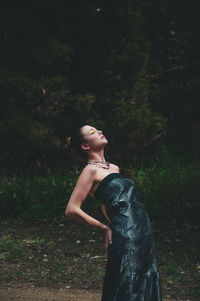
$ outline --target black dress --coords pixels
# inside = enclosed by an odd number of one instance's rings
[[[102,297],[101,301],[162,301],[161,295],[160,280],[154,243],[153,232],[145,206],[139,194],[136,190],[135,184],[130,180],[117,173],[111,173],[101,181],[95,193],[96,198],[106,205],[107,213],[111,221],[110,226],[112,230],[112,244],[108,246],[108,254],[107,263],[103,286]]]

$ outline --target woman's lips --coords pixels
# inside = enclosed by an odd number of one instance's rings
[[[105,139],[106,138],[103,134],[101,137],[101,139]]]

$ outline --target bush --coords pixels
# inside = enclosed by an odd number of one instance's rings
[[[16,177],[8,178],[4,178],[0,185],[1,200],[0,203],[0,214],[2,218],[11,217],[18,217],[20,216],[25,218],[32,219],[40,217],[44,217],[55,216],[59,214],[64,215],[64,212],[68,198],[74,186],[75,180],[75,174],[70,171],[67,171],[63,174],[57,172],[51,173],[48,177],[40,176],[36,176],[29,178]]]
[[[200,180],[200,162],[186,162],[182,159],[167,152],[166,151],[165,157],[156,165],[150,168],[141,169],[135,173],[135,181],[138,188],[141,192],[149,209],[150,215],[155,219],[161,219],[172,218],[180,220],[199,222],[199,214],[200,206],[199,202],[200,194],[199,184]]]

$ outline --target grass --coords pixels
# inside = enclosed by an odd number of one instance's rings
[[[21,248],[20,241],[12,238],[8,235],[4,235],[0,241],[0,250],[2,257],[4,257],[6,261],[10,262],[14,262],[15,261],[19,258],[22,258],[24,254],[24,250],[22,246]]]

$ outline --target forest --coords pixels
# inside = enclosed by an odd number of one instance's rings
[[[198,220],[199,196],[198,186],[199,178],[199,135],[200,131],[199,112],[200,77],[199,44],[200,40],[197,1],[158,1],[154,0],[70,1],[55,0],[13,1],[1,1],[0,90],[0,136],[1,216],[11,215],[17,216],[27,209],[31,215],[39,215],[43,196],[38,195],[34,186],[47,185],[49,196],[44,195],[48,203],[48,197],[56,199],[59,204],[52,207],[63,210],[66,199],[63,193],[71,189],[68,184],[75,180],[81,163],[64,152],[63,146],[77,125],[90,124],[102,130],[109,139],[107,161],[112,153],[112,160],[121,166],[123,171],[134,179],[142,190],[156,216],[158,208],[178,217],[191,211],[187,218]],[[59,189],[61,194],[53,195],[55,180],[59,186],[66,177],[66,187]],[[28,195],[31,203],[29,209],[25,201]],[[27,196],[21,191],[25,184]]]
[[[120,172],[132,179],[142,195],[154,227],[162,282],[164,300],[199,300],[200,290],[199,242],[200,182],[200,101],[200,29],[198,1],[176,0],[47,0],[0,0],[0,196],[0,284],[0,294],[4,301],[12,300],[81,300],[99,300],[105,267],[105,258],[103,242],[103,234],[93,229],[83,228],[65,217],[65,208],[82,167],[86,164],[65,150],[66,142],[77,126],[89,124],[103,131],[109,142],[106,148],[106,160],[121,166]],[[88,196],[83,205],[83,209],[103,222],[100,203]],[[56,295],[52,296],[54,287]]]

